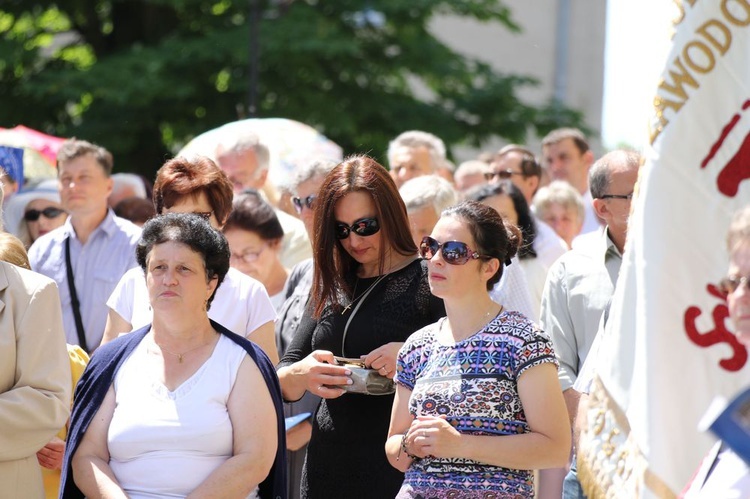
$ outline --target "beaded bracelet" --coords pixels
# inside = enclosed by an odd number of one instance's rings
[[[397,456],[396,459],[398,461],[402,452],[407,456],[413,460],[417,461],[421,459],[417,456],[414,455],[409,452],[406,443],[406,438],[407,438],[406,434],[403,434],[401,441],[400,448]]]

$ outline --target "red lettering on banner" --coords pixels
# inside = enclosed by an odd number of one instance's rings
[[[739,183],[744,180],[750,178],[750,135],[745,137],[739,150],[721,171],[717,179],[717,184],[720,192],[730,197],[734,197],[737,193],[739,189]]]
[[[744,138],[742,145],[737,152],[727,164],[722,169],[717,178],[717,186],[719,191],[723,194],[729,197],[734,197],[738,192],[740,182],[750,178],[750,134]],[[740,120],[741,117],[739,113],[734,115],[724,127],[720,136],[710,149],[709,154],[705,157],[701,163],[701,168],[705,168],[710,160],[712,160],[717,152],[722,146],[726,138]],[[742,105],[742,112],[745,112],[750,106],[750,99]]]
[[[714,323],[714,329],[704,333],[698,331],[696,320],[703,312],[698,306],[690,306],[684,313],[684,325],[687,336],[696,345],[703,348],[725,343],[732,349],[733,355],[729,358],[725,358],[719,361],[719,366],[728,371],[738,371],[746,364],[748,357],[747,349],[737,339],[735,335],[726,328],[726,319],[730,316],[724,296],[715,285],[710,284],[705,288],[709,294],[721,300],[719,304],[715,306],[712,312],[712,316]]]

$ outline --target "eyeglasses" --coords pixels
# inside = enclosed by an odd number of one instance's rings
[[[336,237],[341,240],[348,238],[351,232],[352,232],[359,236],[366,237],[376,234],[380,229],[378,221],[376,218],[363,218],[356,221],[350,226],[344,223],[336,223]]]
[[[314,203],[317,197],[316,195],[310,195],[304,198],[296,197],[292,197],[292,202],[294,206],[297,213],[302,213],[303,207],[307,207],[311,211],[314,207]]]
[[[441,243],[429,236],[425,236],[420,243],[419,252],[423,259],[430,260],[436,255],[438,251],[442,250],[442,256],[446,263],[453,265],[465,265],[469,260],[482,258],[482,255],[471,249],[464,242],[454,241],[449,241]]]
[[[191,212],[191,214],[199,216],[209,222],[213,213],[212,211],[207,211],[209,212]]]
[[[53,207],[47,207],[42,210],[30,209],[24,213],[24,219],[27,221],[34,222],[38,220],[42,214],[46,219],[51,219],[55,218],[64,213],[68,213],[64,210],[59,208]]]
[[[235,261],[240,260],[246,263],[252,263],[256,261],[268,246],[267,244],[264,244],[260,250],[255,252],[251,251],[246,251],[239,255],[234,253],[230,254],[230,261]]]
[[[631,200],[633,196],[633,195],[632,191],[630,194],[626,195],[606,194],[599,196],[599,199],[616,199]]]
[[[511,170],[510,168],[506,170],[498,170],[493,172],[489,172],[485,174],[486,181],[492,180],[495,176],[502,180],[510,179],[514,175],[522,175],[524,173]]]
[[[719,283],[719,288],[724,294],[728,295],[733,293],[739,288],[743,286],[750,291],[750,276],[729,276],[722,279]]]

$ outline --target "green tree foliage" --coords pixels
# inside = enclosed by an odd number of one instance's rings
[[[117,170],[137,170],[150,176],[162,162],[195,135],[229,121],[247,117],[252,4],[257,4],[261,19],[257,33],[260,46],[257,117],[287,117],[313,125],[348,152],[368,152],[382,159],[389,140],[406,129],[423,129],[438,134],[448,145],[462,143],[477,145],[494,134],[521,143],[530,129],[541,135],[561,124],[581,124],[581,115],[553,103],[540,106],[528,105],[517,98],[518,89],[536,83],[528,77],[500,74],[485,64],[459,56],[426,29],[435,14],[464,15],[518,30],[507,7],[499,0],[295,0],[5,0],[0,7],[0,123],[5,126],[23,124],[62,136],[78,136],[104,145],[115,154]],[[426,99],[415,98],[415,82],[429,91]]]

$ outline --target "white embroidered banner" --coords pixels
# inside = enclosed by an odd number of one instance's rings
[[[725,301],[714,285],[728,270],[725,236],[732,213],[750,202],[750,2],[738,0],[682,1],[682,16],[676,27],[671,52],[655,98],[650,148],[638,184],[621,273],[614,296],[587,417],[588,425],[579,445],[579,476],[590,497],[674,497],[683,489],[714,440],[711,435],[698,432],[697,425],[715,395],[730,396],[750,383],[747,351],[732,335]]]

